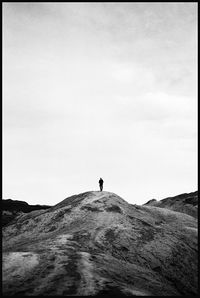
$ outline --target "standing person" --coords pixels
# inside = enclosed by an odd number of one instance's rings
[[[103,184],[104,182],[102,178],[100,178],[99,181],[100,191],[104,190],[103,189]]]

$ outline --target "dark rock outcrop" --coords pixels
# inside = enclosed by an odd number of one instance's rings
[[[26,202],[17,200],[6,199],[1,201],[2,219],[2,225],[4,226],[8,224],[18,215],[23,212],[23,213],[27,213],[36,210],[46,209],[50,208],[50,206],[44,205],[30,205]]]

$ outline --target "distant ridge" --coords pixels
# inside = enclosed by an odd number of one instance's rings
[[[15,218],[20,212],[26,213],[37,210],[46,209],[50,208],[52,206],[44,205],[29,205],[27,202],[18,200],[6,199],[1,201],[2,219],[2,224],[3,226],[7,224]]]
[[[198,191],[194,191],[196,192],[186,193],[181,194],[173,197],[168,197],[158,201],[155,199],[150,200],[146,203],[142,205],[146,206],[153,206],[162,208],[166,208],[172,210],[180,212],[185,213],[192,216],[196,218],[198,217]]]

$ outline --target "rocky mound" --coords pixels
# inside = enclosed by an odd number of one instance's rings
[[[151,206],[140,206],[128,204],[125,200],[110,192],[96,192],[92,191],[73,196],[46,210],[39,210],[20,215],[10,224],[3,229],[3,295],[73,295],[77,296],[100,295],[146,296],[193,295],[197,294],[197,220],[192,216],[163,208]]]
[[[198,191],[189,193],[186,193],[171,197],[166,198],[159,201],[153,199],[144,204],[144,205],[160,207],[161,208],[165,208],[176,211],[180,212],[185,213],[192,216],[196,218],[198,217]]]
[[[8,200],[3,200],[1,201],[2,219],[2,224],[3,226],[8,224],[10,222],[18,215],[23,212],[23,213],[27,213],[32,211],[35,210],[47,209],[51,207],[50,206],[44,205],[30,205],[27,203],[23,201],[7,199]]]

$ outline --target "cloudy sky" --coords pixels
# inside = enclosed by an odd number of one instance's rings
[[[3,3],[3,198],[23,200],[31,204],[46,204],[53,205],[72,195],[92,190],[98,190],[98,181],[101,176],[104,180],[104,190],[116,193],[131,203],[142,204],[153,198],[160,200],[166,197],[197,190],[197,3],[143,2],[111,3],[21,3]]]

